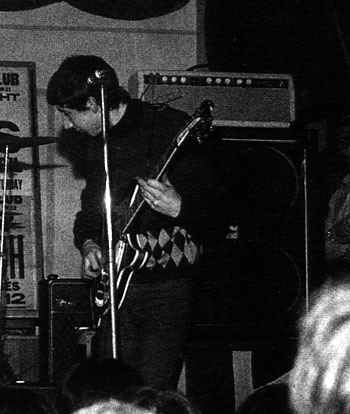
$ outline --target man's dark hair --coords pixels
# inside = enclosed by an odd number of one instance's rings
[[[99,84],[90,84],[87,79],[94,75],[96,71],[106,70],[108,73],[105,80],[105,86],[107,93],[107,104],[109,108],[117,108],[120,102],[126,102],[131,98],[126,90],[119,86],[118,78],[113,68],[100,57],[91,55],[74,55],[67,58],[63,61],[58,69],[52,76],[48,84],[47,93],[46,97],[49,104],[61,107],[66,107],[78,110],[84,110],[89,96],[93,97],[100,106],[101,104],[101,96]]]

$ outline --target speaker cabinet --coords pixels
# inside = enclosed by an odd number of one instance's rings
[[[219,138],[213,161],[218,168],[232,196],[232,214],[230,231],[222,245],[215,249],[209,257],[206,272],[199,289],[196,330],[199,337],[216,338],[222,336],[224,341],[234,342],[235,349],[251,349],[283,342],[296,335],[296,321],[307,305],[310,291],[323,280],[322,269],[323,222],[320,216],[316,177],[317,135],[315,131],[299,131],[279,129],[216,128],[215,133]]]
[[[299,131],[280,129],[215,128],[214,133],[217,137],[211,152],[213,162],[232,195],[231,227],[226,240],[212,251],[203,270],[198,293],[195,323],[186,350],[186,382],[188,395],[197,403],[204,413],[212,413],[218,406],[221,413],[232,413],[240,400],[237,387],[247,377],[255,388],[274,380],[290,370],[294,362],[297,340],[297,321],[300,314],[306,309],[309,292],[321,282],[323,229],[319,211],[316,174],[317,146],[317,135],[315,131]],[[238,354],[250,355],[250,368],[239,371],[233,362]],[[202,381],[210,376],[211,381]]]
[[[88,283],[79,279],[57,279],[55,280],[45,280],[41,282],[40,289],[40,314],[42,322],[40,340],[41,380],[45,382],[54,383],[58,380],[68,367],[77,362],[83,361],[86,357],[86,348],[79,339],[80,335],[86,330],[92,327],[92,316],[90,302],[90,287]]]

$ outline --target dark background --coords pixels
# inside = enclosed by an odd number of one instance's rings
[[[262,1],[246,0],[207,0],[205,14],[205,40],[209,71],[291,73],[295,78],[299,119],[308,121],[318,119],[338,117],[349,110],[349,27],[350,5],[346,0],[266,0]]]

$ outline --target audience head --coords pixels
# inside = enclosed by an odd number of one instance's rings
[[[18,387],[14,388],[0,388],[0,414],[53,414],[54,410],[53,406],[45,395],[35,390]]]
[[[291,372],[289,384],[291,405],[297,414],[308,414],[315,413],[320,414],[339,413],[346,414],[350,413],[350,287],[349,283],[339,282],[325,285],[312,296],[309,311],[301,320],[298,350],[294,368]]]
[[[160,391],[150,387],[145,386],[143,387],[136,387],[125,392],[117,399],[101,400],[87,405],[73,412],[75,414],[200,414],[200,412],[189,400],[186,396],[176,391]]]
[[[82,407],[99,400],[106,400],[112,398],[117,398],[119,394],[132,387],[137,387],[144,384],[142,379],[138,372],[118,359],[108,358],[99,360],[92,358],[76,364],[69,369],[63,377],[58,387],[56,402],[56,408],[59,414],[68,414]]]
[[[140,387],[136,389],[132,389],[121,395],[121,399],[143,409],[150,411],[155,414],[200,414],[200,412],[188,398],[180,392],[168,390],[164,391],[160,391],[150,387],[144,386],[146,387]]]
[[[75,414],[154,414],[150,412],[141,408],[136,407],[128,403],[112,399],[110,400],[102,400],[95,403],[89,406],[81,408],[73,413]]]

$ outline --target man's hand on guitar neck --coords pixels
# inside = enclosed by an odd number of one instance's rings
[[[153,179],[149,179],[146,181],[140,178],[137,179],[143,197],[147,204],[154,210],[162,214],[175,218],[179,215],[181,208],[181,197],[174,187],[169,181],[166,175],[164,175],[162,182]]]
[[[102,254],[100,246],[92,240],[89,239],[84,242],[82,247],[83,267],[83,277],[89,279],[95,278],[100,275],[102,264]]]

